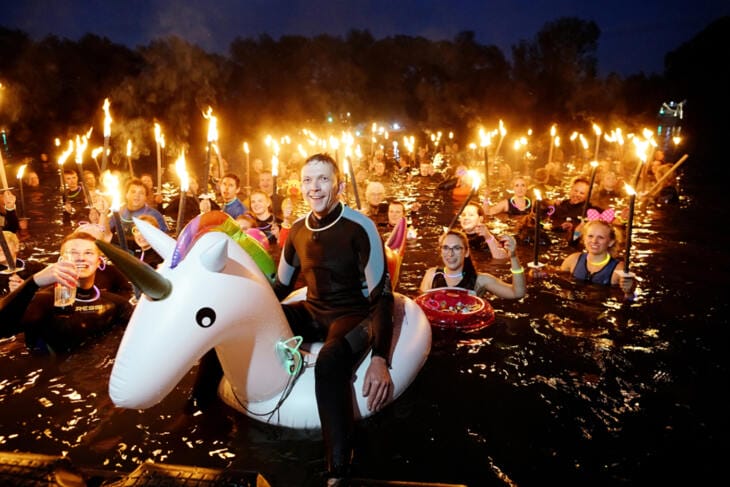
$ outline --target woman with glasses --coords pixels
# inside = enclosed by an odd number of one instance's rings
[[[465,289],[476,292],[479,297],[484,296],[488,291],[499,297],[510,299],[519,299],[525,295],[526,285],[524,270],[515,254],[516,244],[515,239],[510,236],[505,236],[500,239],[509,255],[513,277],[511,285],[490,274],[477,272],[470,257],[470,251],[467,237],[461,230],[452,229],[443,234],[439,241],[443,267],[432,267],[427,269],[420,286],[420,292],[424,293],[432,289],[443,287],[452,287]]]

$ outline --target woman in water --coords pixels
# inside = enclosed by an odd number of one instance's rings
[[[422,293],[432,289],[443,287],[455,287],[475,291],[478,296],[484,296],[488,291],[499,297],[510,299],[518,299],[524,297],[526,290],[526,282],[523,268],[515,254],[516,242],[511,236],[504,236],[504,244],[509,255],[513,277],[511,285],[490,274],[477,272],[470,257],[469,242],[466,235],[460,230],[453,229],[448,231],[439,239],[439,243],[443,267],[432,267],[427,270],[423,278],[419,289]]]
[[[466,235],[468,239],[470,247],[475,250],[482,251],[487,250],[494,259],[506,259],[509,255],[506,249],[501,246],[489,230],[484,222],[484,209],[477,203],[469,203],[464,208],[459,217],[459,223],[461,228]]]
[[[570,274],[576,281],[607,286],[620,285],[622,290],[627,294],[633,292],[635,285],[633,277],[624,275],[624,262],[613,256],[612,252],[616,247],[617,238],[615,228],[611,223],[598,219],[588,221],[583,227],[582,232],[585,251],[574,253],[565,258],[558,271]],[[543,277],[547,274],[543,270],[533,269],[531,273],[536,278]]]
[[[254,227],[262,231],[267,237],[269,244],[272,248],[276,246],[278,240],[281,220],[276,217],[272,212],[272,201],[268,195],[262,190],[252,190],[250,197],[250,209],[248,214],[252,216],[255,223]]]
[[[503,199],[494,205],[484,209],[487,215],[496,215],[502,213],[506,213],[511,216],[518,215],[524,215],[529,214],[532,210],[532,201],[527,195],[527,181],[522,177],[517,177],[512,181],[513,193],[512,197]]]

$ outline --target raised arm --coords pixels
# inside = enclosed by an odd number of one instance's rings
[[[432,267],[427,269],[422,279],[421,283],[419,287],[419,292],[424,293],[432,289],[433,278],[437,267]]]
[[[514,238],[510,236],[503,236],[502,240],[510,258],[510,269],[513,275],[511,285],[490,274],[484,274],[480,273],[477,278],[476,290],[478,295],[482,295],[485,289],[499,297],[510,299],[518,299],[523,297],[526,292],[526,280],[524,268],[521,265],[518,258],[515,253],[516,247],[516,242]]]
[[[491,206],[490,207],[486,201],[484,205],[484,210],[487,215],[491,216],[496,215],[500,213],[507,212],[509,208],[507,199],[503,199],[496,204]]]

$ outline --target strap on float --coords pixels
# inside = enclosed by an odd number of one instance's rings
[[[276,352],[282,364],[287,372],[290,376],[296,376],[300,371],[302,366],[303,360],[299,349],[303,341],[302,336],[295,336],[286,340],[280,341],[276,343]]]

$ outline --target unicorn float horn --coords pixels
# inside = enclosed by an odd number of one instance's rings
[[[118,268],[135,286],[151,299],[156,301],[165,299],[172,292],[172,283],[147,264],[137,259],[133,256],[113,245],[97,239],[96,245]]]

